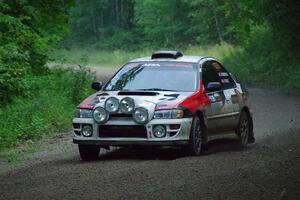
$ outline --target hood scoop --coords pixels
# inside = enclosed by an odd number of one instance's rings
[[[154,92],[138,91],[122,91],[117,94],[119,95],[124,95],[139,96],[155,96],[159,94],[158,92]]]
[[[166,94],[163,96],[168,97],[172,97],[176,98],[181,94]]]

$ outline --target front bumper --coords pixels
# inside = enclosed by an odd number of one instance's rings
[[[77,144],[88,145],[110,146],[128,146],[135,145],[140,146],[138,145],[145,146],[181,146],[186,145],[188,144],[188,140],[179,140],[165,141],[161,141],[141,140],[129,140],[123,139],[118,141],[116,140],[109,141],[107,140],[85,140],[73,138],[73,143]]]
[[[91,145],[110,146],[119,146],[142,145],[161,146],[186,145],[188,144],[191,126],[192,122],[192,118],[174,119],[153,119],[144,125],[146,129],[147,133],[146,137],[142,138],[136,137],[106,137],[100,136],[99,132],[101,131],[101,125],[95,123],[93,119],[83,118],[73,118],[73,127],[75,123],[78,126],[74,127],[74,135],[73,142],[77,144]],[[140,126],[140,124],[135,123],[132,119],[123,118],[119,119],[110,120],[103,125],[107,125],[128,126]],[[165,125],[167,132],[167,136],[162,138],[156,138],[153,134],[152,130],[155,125]],[[90,137],[85,137],[79,134],[83,125],[86,124],[92,125],[93,129],[93,135]],[[171,125],[175,125],[173,124],[180,125],[180,128],[176,129],[171,129]]]

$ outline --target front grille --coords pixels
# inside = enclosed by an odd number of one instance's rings
[[[139,125],[102,125],[100,126],[99,127],[99,137],[119,137],[138,138],[147,138],[147,131],[145,126]]]
[[[110,114],[110,117],[114,118],[118,118],[122,117],[123,119],[123,117],[128,118],[132,118],[132,114],[117,113],[112,113],[114,114]]]

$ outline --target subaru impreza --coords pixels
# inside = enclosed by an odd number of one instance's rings
[[[186,56],[177,51],[159,51],[154,53],[149,57],[141,58],[130,61],[117,71],[107,83],[103,86],[101,82],[94,82],[92,86],[97,92],[86,99],[78,106],[73,123],[74,135],[73,142],[78,144],[79,152],[82,160],[92,160],[97,159],[101,148],[108,148],[112,146],[136,146],[140,145],[161,146],[180,146],[191,155],[198,156],[206,147],[208,141],[221,137],[232,136],[236,137],[239,146],[244,147],[249,143],[254,143],[252,112],[248,104],[248,93],[237,79],[216,59],[212,57]]]

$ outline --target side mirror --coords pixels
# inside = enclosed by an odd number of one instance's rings
[[[206,89],[208,92],[212,92],[221,90],[222,88],[221,84],[218,82],[209,82],[207,85]]]
[[[102,82],[93,82],[91,86],[91,88],[97,91],[100,91],[102,88]]]

